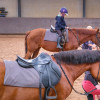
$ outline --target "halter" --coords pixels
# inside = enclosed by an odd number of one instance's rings
[[[87,96],[92,92],[98,88],[96,88],[88,92],[82,93],[81,93],[76,90],[75,90],[70,81],[64,70],[61,65],[61,64],[56,58],[57,57],[53,57],[56,59],[57,64],[59,65],[65,76],[72,89],[77,93],[81,95],[86,95]],[[99,71],[98,69],[97,77],[98,79]],[[100,63],[99,65],[99,70],[100,68]]]

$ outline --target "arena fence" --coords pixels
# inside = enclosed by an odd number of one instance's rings
[[[55,18],[0,18],[0,34],[7,35],[15,35],[13,34],[17,35],[15,34],[20,35],[27,33],[25,32],[38,28],[42,28],[49,29],[51,25],[55,26]],[[90,25],[94,28],[100,28],[100,18],[67,18],[65,19],[68,26],[68,27],[75,28],[85,28],[89,25]]]

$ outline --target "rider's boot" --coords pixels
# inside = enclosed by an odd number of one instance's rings
[[[69,42],[68,33],[68,28],[66,31],[66,42],[68,43]]]
[[[62,48],[64,47],[61,47],[60,43],[61,37],[58,37],[57,42],[57,48],[63,49]]]

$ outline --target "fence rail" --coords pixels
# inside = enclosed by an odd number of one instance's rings
[[[0,18],[0,34],[7,35],[7,34],[10,35],[15,35],[13,34],[17,35],[15,34],[19,35],[24,34],[28,31],[38,28],[42,28],[49,29],[51,25],[55,26],[55,19],[53,18]],[[90,25],[94,28],[100,28],[100,18],[66,18],[65,20],[68,26],[72,28],[85,28],[89,25]]]

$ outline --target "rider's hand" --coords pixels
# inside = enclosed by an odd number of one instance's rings
[[[65,27],[65,29],[69,29],[69,27]]]
[[[65,29],[72,30],[68,27],[65,27]]]

